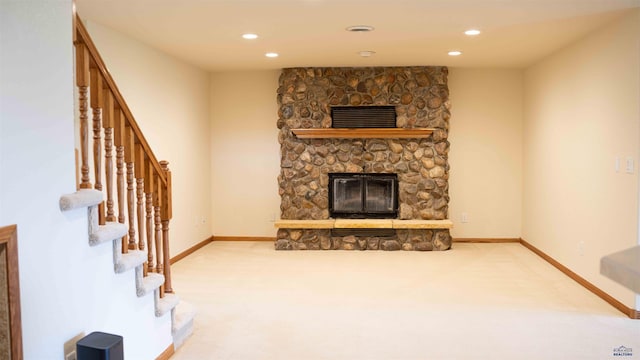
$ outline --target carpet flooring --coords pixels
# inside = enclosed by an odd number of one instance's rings
[[[632,320],[570,279],[518,243],[491,244],[455,243],[453,249],[445,252],[325,251],[274,251],[272,242],[213,242],[172,266],[174,288],[181,298],[197,308],[194,333],[173,356],[174,360],[195,359],[477,359],[640,359],[640,320]],[[630,350],[630,356],[618,356],[615,350],[622,346]]]

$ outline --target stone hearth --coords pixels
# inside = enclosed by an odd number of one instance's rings
[[[448,205],[449,147],[448,137],[449,105],[446,67],[385,67],[381,68],[292,68],[282,70],[278,91],[279,118],[277,123],[279,130],[278,140],[281,145],[281,172],[278,178],[282,219],[299,220],[320,220],[329,218],[328,201],[329,173],[348,172],[397,173],[399,181],[399,220],[441,220],[447,218]],[[332,236],[329,229],[278,229],[276,249],[326,249],[445,250],[449,248],[451,240],[448,229],[398,229],[393,237]],[[428,138],[413,139],[299,139],[290,130],[298,128],[331,128],[331,106],[351,106],[376,105],[395,105],[397,114],[397,128],[435,128]]]

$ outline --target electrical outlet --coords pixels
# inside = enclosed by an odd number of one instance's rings
[[[77,359],[76,348],[76,343],[84,337],[86,335],[83,333],[79,333],[79,334],[70,339],[63,344],[64,360],[75,360]]]
[[[631,174],[633,174],[635,170],[635,162],[633,158],[631,157],[627,157],[626,160],[626,173]]]
[[[580,241],[578,245],[580,246],[578,246],[579,254],[580,256],[584,256],[584,249],[585,245],[584,241]]]
[[[618,173],[620,172],[620,157],[616,157],[615,160],[615,172]]]
[[[468,213],[464,212],[462,213],[461,214],[461,222],[463,223],[467,223],[469,222],[469,218]]]

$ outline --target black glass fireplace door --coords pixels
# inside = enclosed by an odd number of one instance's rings
[[[398,192],[397,187],[397,175],[393,174],[368,174],[334,173],[329,175],[330,179],[329,190],[330,216],[336,218],[396,218],[398,205],[397,196]]]

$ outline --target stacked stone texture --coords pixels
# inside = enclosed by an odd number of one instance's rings
[[[448,230],[444,229],[425,230],[415,229],[396,229],[396,237],[375,237],[369,236],[365,237],[349,236],[332,236],[330,230],[322,229],[279,229],[275,246],[277,250],[389,250],[415,250],[419,251],[446,250],[451,247],[451,238]]]
[[[450,118],[446,67],[377,67],[373,68],[291,68],[282,70],[277,91],[279,140],[281,147],[281,171],[278,178],[282,219],[317,220],[329,218],[328,189],[329,173],[344,172],[398,173],[399,182],[399,219],[441,220],[447,217],[449,196],[448,191],[449,166],[448,161],[449,142],[447,141]],[[331,106],[361,106],[365,105],[396,105],[397,128],[435,128],[434,134],[424,139],[299,139],[292,134],[291,128],[331,128]],[[306,229],[280,229],[275,248],[284,249],[369,249],[442,250],[450,248],[449,230],[414,230],[399,231],[394,239],[376,238],[330,237],[329,231]]]

